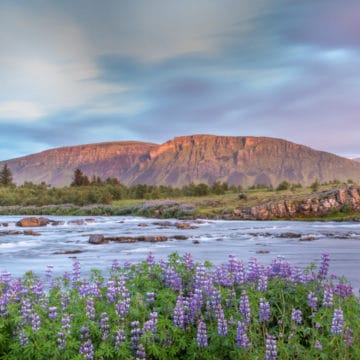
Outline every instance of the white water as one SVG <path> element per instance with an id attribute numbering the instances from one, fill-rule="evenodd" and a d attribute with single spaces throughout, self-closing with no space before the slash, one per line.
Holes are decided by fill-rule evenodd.
<path id="1" fill-rule="evenodd" d="M 72 264 L 75 257 L 80 260 L 83 273 L 93 268 L 108 269 L 111 265 L 112 260 L 117 259 L 122 265 L 125 261 L 136 262 L 145 260 L 148 252 L 152 251 L 158 260 L 177 250 L 180 254 L 191 252 L 197 261 L 209 260 L 216 264 L 227 261 L 230 253 L 246 262 L 251 257 L 257 257 L 262 263 L 268 263 L 279 254 L 292 263 L 304 267 L 312 263 L 319 263 L 322 253 L 329 252 L 331 261 L 330 272 L 345 276 L 356 289 L 360 288 L 360 224 L 348 222 L 297 222 L 281 221 L 271 222 L 255 221 L 206 221 L 202 223 L 193 223 L 199 228 L 190 230 L 181 230 L 174 227 L 161 227 L 153 224 L 163 220 L 146 219 L 138 217 L 92 217 L 96 220 L 83 225 L 69 224 L 70 220 L 78 220 L 78 217 L 70 217 L 50 216 L 49 219 L 65 221 L 65 225 L 40 227 L 31 230 L 39 232 L 41 236 L 17 235 L 3 235 L 6 230 L 25 230 L 14 225 L 21 216 L 0 216 L 0 223 L 9 223 L 7 227 L 0 226 L 0 272 L 7 270 L 17 277 L 30 270 L 42 275 L 48 264 L 54 265 L 55 273 L 60 274 L 66 271 L 71 272 Z M 171 240 L 159 243 L 146 243 L 142 242 L 125 244 L 115 242 L 101 245 L 90 245 L 88 239 L 90 234 L 102 234 L 109 236 L 165 235 L 170 237 L 179 234 L 188 236 L 188 240 Z M 312 236 L 317 239 L 313 241 L 299 241 L 299 238 L 281 238 L 280 235 L 287 232 L 301 233 L 303 237 Z M 81 253 L 70 255 L 53 253 L 79 249 Z M 269 251 L 267 254 L 258 254 L 259 249 Z M 139 227 L 138 223 L 146 223 L 148 227 Z M 200 244 L 193 244 L 196 240 Z"/>

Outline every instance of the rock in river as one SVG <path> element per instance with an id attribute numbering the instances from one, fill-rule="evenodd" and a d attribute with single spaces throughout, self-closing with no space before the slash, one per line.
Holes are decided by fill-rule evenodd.
<path id="1" fill-rule="evenodd" d="M 50 220 L 48 218 L 42 217 L 38 218 L 34 217 L 26 217 L 28 218 L 24 218 L 17 222 L 16 225 L 20 227 L 36 227 L 45 226 L 50 223 Z"/>
<path id="2" fill-rule="evenodd" d="M 99 244 L 108 243 L 109 241 L 110 240 L 105 239 L 104 235 L 100 234 L 93 234 L 89 236 L 89 238 L 88 242 L 91 244 Z"/>

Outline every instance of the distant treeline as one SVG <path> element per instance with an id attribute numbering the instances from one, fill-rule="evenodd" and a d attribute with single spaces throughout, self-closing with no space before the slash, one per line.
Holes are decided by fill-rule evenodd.
<path id="1" fill-rule="evenodd" d="M 249 190 L 278 191 L 289 190 L 295 191 L 303 186 L 300 184 L 293 184 L 286 181 L 281 182 L 275 189 L 271 186 L 263 185 L 254 185 L 245 190 L 242 186 L 230 185 L 225 182 L 217 181 L 210 185 L 203 183 L 196 184 L 191 183 L 180 188 L 176 188 L 171 186 L 139 184 L 131 186 L 124 186 L 117 178 L 109 178 L 101 181 L 100 177 L 93 176 L 89 179 L 79 168 L 74 171 L 72 182 L 70 186 L 61 188 L 55 188 L 45 183 L 37 184 L 30 182 L 25 182 L 22 186 L 17 186 L 13 183 L 10 169 L 5 164 L 3 168 L 0 172 L 0 206 L 27 206 L 34 205 L 38 206 L 49 205 L 72 204 L 81 206 L 91 204 L 110 204 L 114 201 L 119 200 L 142 199 L 146 200 L 188 197 L 198 197 L 212 195 L 221 195 L 227 193 L 239 194 L 239 199 L 243 199 L 247 197 L 246 192 Z M 311 186 L 312 190 L 316 191 L 321 184 L 316 180 Z M 336 179 L 332 183 L 340 183 Z"/>

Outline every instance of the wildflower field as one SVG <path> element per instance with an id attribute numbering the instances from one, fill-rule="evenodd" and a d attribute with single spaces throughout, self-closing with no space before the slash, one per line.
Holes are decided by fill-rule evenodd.
<path id="1" fill-rule="evenodd" d="M 51 265 L 41 278 L 31 272 L 18 279 L 6 272 L 0 273 L 0 359 L 198 359 L 360 359 L 360 309 L 359 298 L 353 294 L 352 286 L 344 280 L 328 274 L 329 256 L 324 253 L 318 267 L 313 265 L 305 270 L 292 266 L 282 258 L 275 258 L 270 265 L 264 266 L 253 258 L 246 264 L 232 256 L 226 264 L 213 266 L 209 263 L 194 263 L 191 254 L 180 255 L 175 253 L 157 262 L 150 252 L 143 263 L 119 265 L 115 260 L 106 275 L 95 269 L 88 278 L 81 275 L 81 264 L 74 260 L 72 272 L 57 278 L 53 277 Z"/>

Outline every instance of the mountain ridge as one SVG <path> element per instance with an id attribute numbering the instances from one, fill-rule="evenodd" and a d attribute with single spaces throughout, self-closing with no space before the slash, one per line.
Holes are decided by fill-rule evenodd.
<path id="1" fill-rule="evenodd" d="M 222 136 L 203 134 L 176 137 L 161 144 L 133 141 L 117 141 L 64 147 L 46 150 L 42 152 L 0 162 L 0 165 L 6 162 L 13 173 L 14 179 L 18 185 L 28 180 L 37 183 L 43 181 L 54 186 L 69 185 L 75 168 L 80 168 L 88 176 L 96 175 L 102 178 L 117 177 L 123 184 L 130 185 L 144 183 L 151 185 L 170 185 L 179 187 L 192 182 L 204 182 L 210 184 L 216 181 L 225 181 L 231 184 L 250 186 L 256 184 L 275 185 L 283 180 L 308 184 L 316 180 L 327 181 L 336 179 L 344 181 L 350 179 L 360 181 L 360 163 L 326 152 L 317 150 L 279 138 L 247 136 Z"/>

